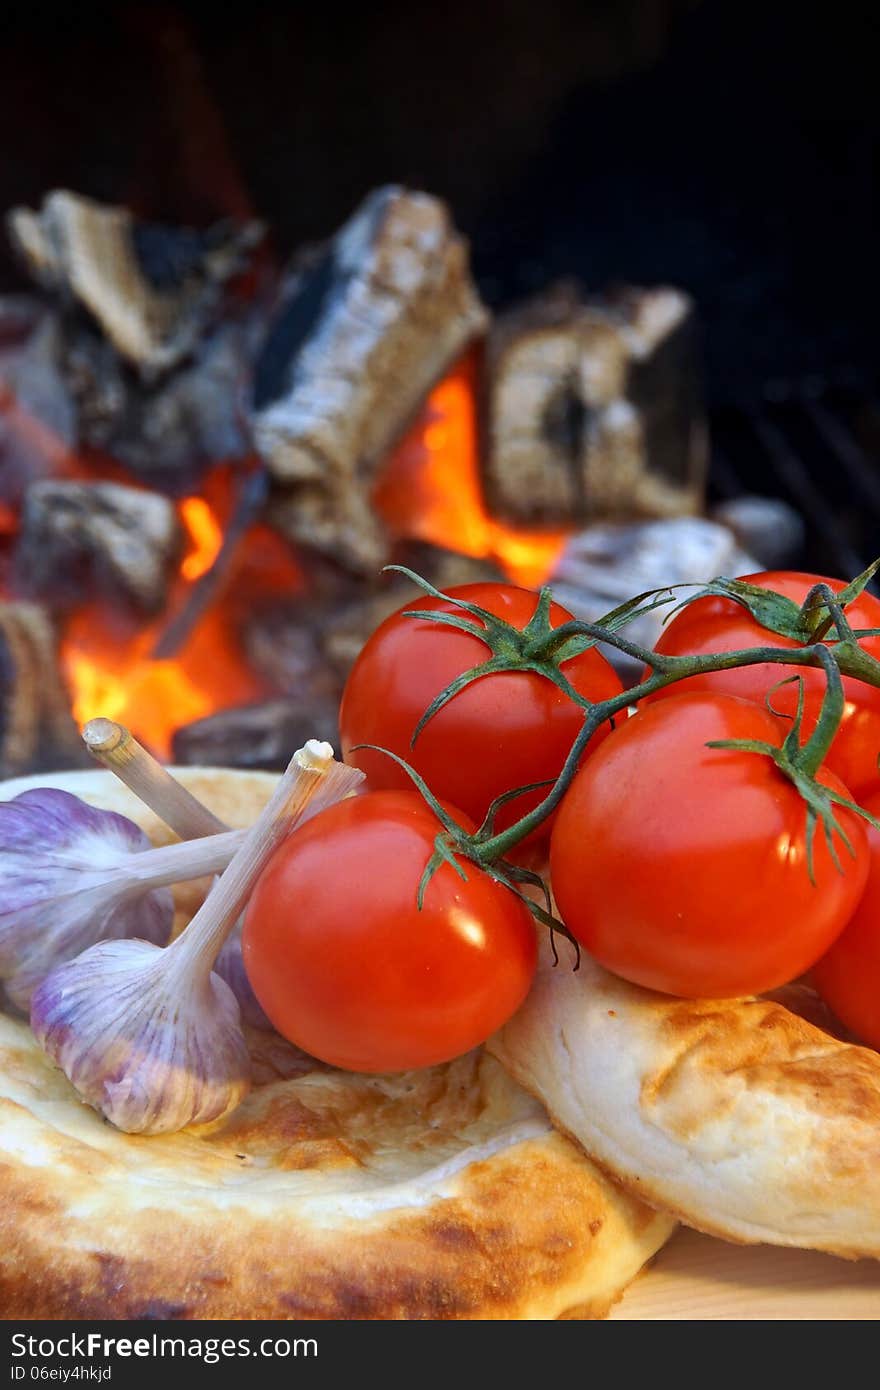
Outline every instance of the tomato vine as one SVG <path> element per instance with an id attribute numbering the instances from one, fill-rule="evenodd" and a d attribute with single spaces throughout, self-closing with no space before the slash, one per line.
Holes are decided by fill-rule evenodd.
<path id="1" fill-rule="evenodd" d="M 550 624 L 551 588 L 541 589 L 532 620 L 521 630 L 479 605 L 440 591 L 411 570 L 394 566 L 428 595 L 454 609 L 437 613 L 425 608 L 404 610 L 403 616 L 463 631 L 486 645 L 488 657 L 460 675 L 436 696 L 417 723 L 410 742 L 413 747 L 431 719 L 470 684 L 499 672 L 528 671 L 548 679 L 583 711 L 583 722 L 556 781 L 515 788 L 494 800 L 477 832 L 467 833 L 446 813 L 424 780 L 404 758 L 376 745 L 360 745 L 391 757 L 408 775 L 443 825 L 419 887 L 419 902 L 434 872 L 445 862 L 465 876 L 457 856 L 463 856 L 522 897 L 537 920 L 573 939 L 554 914 L 541 876 L 510 862 L 508 855 L 556 811 L 576 775 L 587 747 L 601 726 L 658 692 L 689 678 L 759 664 L 822 668 L 827 684 L 818 722 L 810 737 L 802 742 L 803 683 L 800 679 L 798 711 L 788 735 L 779 748 L 765 742 L 721 741 L 710 746 L 735 748 L 771 758 L 804 799 L 807 818 L 808 865 L 812 877 L 812 842 L 818 824 L 838 868 L 835 834 L 848 849 L 847 837 L 836 816 L 835 806 L 846 806 L 880 830 L 874 815 L 815 780 L 838 729 L 844 710 L 843 675 L 880 688 L 880 662 L 858 644 L 862 638 L 880 635 L 878 628 L 852 629 L 845 611 L 880 569 L 880 558 L 837 594 L 824 581 L 813 585 L 800 607 L 786 596 L 744 581 L 719 577 L 693 592 L 693 586 L 673 586 L 641 593 L 592 623 L 575 619 L 555 628 Z M 674 612 L 704 597 L 720 596 L 743 606 L 763 629 L 799 643 L 795 647 L 759 646 L 706 654 L 672 655 L 644 648 L 622 634 L 631 620 L 675 602 L 675 590 L 686 587 L 692 590 Z M 613 647 L 651 672 L 632 687 L 593 703 L 573 688 L 561 668 L 566 661 L 601 643 Z M 534 808 L 503 830 L 495 831 L 497 812 L 511 799 L 547 787 L 546 794 Z M 543 889 L 544 906 L 523 894 L 525 884 Z"/>

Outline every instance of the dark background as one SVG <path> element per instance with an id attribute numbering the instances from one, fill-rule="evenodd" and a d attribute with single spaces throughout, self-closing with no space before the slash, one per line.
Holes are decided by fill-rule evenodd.
<path id="1" fill-rule="evenodd" d="M 6 5 L 0 59 L 1 204 L 37 203 L 47 189 L 59 185 L 132 206 L 149 218 L 197 223 L 254 212 L 269 221 L 279 254 L 332 231 L 372 186 L 393 179 L 446 196 L 469 238 L 482 291 L 492 305 L 504 304 L 562 274 L 575 274 L 593 289 L 616 279 L 680 284 L 696 294 L 704 320 L 709 390 L 714 405 L 754 400 L 815 378 L 873 395 L 877 378 L 878 121 L 870 105 L 876 50 L 866 19 L 846 7 L 744 6 L 697 0 L 612 0 L 600 5 L 559 0 L 344 6 L 229 2 L 223 5 Z M 0 286 L 24 283 L 4 248 Z"/>

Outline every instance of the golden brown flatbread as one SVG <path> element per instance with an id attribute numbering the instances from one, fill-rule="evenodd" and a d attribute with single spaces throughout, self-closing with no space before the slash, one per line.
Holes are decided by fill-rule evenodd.
<path id="1" fill-rule="evenodd" d="M 546 1112 L 481 1049 L 445 1066 L 393 1077 L 358 1076 L 321 1066 L 274 1035 L 253 1033 L 255 1089 L 238 1111 L 216 1123 L 169 1136 L 122 1135 L 79 1100 L 62 1073 L 41 1054 L 25 1024 L 0 1015 L 0 1315 L 7 1318 L 544 1318 L 603 1315 L 675 1225 L 617 1187 L 550 1125 Z M 194 769 L 177 774 L 229 824 L 248 824 L 270 792 L 273 777 Z M 20 780 L 0 786 L 0 800 L 48 781 L 137 820 L 155 838 L 171 838 L 110 773 L 87 773 Z M 193 908 L 192 888 L 181 897 L 181 910 Z"/>
<path id="2" fill-rule="evenodd" d="M 833 1036 L 773 999 L 695 1001 L 676 999 L 627 984 L 585 956 L 575 974 L 565 953 L 556 969 L 543 945 L 537 980 L 523 1008 L 486 1046 L 521 1084 L 544 1103 L 558 1126 L 631 1191 L 698 1229 L 732 1240 L 814 1248 L 849 1257 L 880 1256 L 880 1054 Z"/>

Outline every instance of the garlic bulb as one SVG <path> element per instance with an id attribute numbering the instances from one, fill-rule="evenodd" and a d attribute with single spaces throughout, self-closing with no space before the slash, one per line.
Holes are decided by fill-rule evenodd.
<path id="1" fill-rule="evenodd" d="M 311 815 L 349 794 L 363 779 L 361 772 L 335 762 L 329 745 L 311 741 L 295 754 L 271 799 L 184 933 L 164 950 L 141 941 L 101 943 L 51 972 L 33 994 L 30 1021 L 39 1044 L 61 1066 L 82 1097 L 126 1132 L 162 1133 L 218 1118 L 239 1103 L 249 1086 L 249 1064 L 236 996 L 212 968 L 267 859 L 308 810 Z"/>
<path id="2" fill-rule="evenodd" d="M 35 986 L 57 965 L 73 958 L 98 941 L 132 937 L 159 943 L 167 941 L 173 921 L 173 903 L 167 885 L 223 869 L 244 837 L 245 831 L 207 837 L 196 842 L 152 849 L 145 833 L 126 817 L 89 806 L 74 795 L 54 788 L 37 788 L 0 804 L 0 974 L 11 1002 L 26 1012 Z"/>
<path id="3" fill-rule="evenodd" d="M 229 987 L 215 973 L 191 970 L 178 975 L 168 968 L 171 948 L 163 950 L 144 941 L 103 941 L 48 976 L 34 996 L 31 1022 L 42 1048 L 58 1063 L 83 1099 L 129 1133 L 163 1133 L 214 1119 L 243 1100 L 250 1087 L 250 1057 L 240 1028 L 238 1003 Z M 186 1027 L 177 1026 L 182 1013 L 186 1014 Z"/>

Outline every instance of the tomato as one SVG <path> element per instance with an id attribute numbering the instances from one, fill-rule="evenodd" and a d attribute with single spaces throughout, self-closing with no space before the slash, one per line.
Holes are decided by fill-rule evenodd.
<path id="1" fill-rule="evenodd" d="M 406 773 L 388 757 L 354 746 L 366 743 L 388 749 L 407 760 L 425 779 L 434 794 L 453 803 L 480 824 L 495 797 L 520 786 L 556 778 L 583 722 L 583 711 L 548 679 L 530 672 L 498 672 L 477 681 L 457 694 L 423 729 L 413 749 L 409 744 L 415 727 L 433 700 L 460 674 L 487 660 L 491 654 L 485 643 L 468 633 L 402 616 L 402 609 L 386 620 L 368 640 L 349 676 L 339 716 L 344 760 L 364 770 L 371 789 L 412 787 Z M 449 592 L 506 619 L 512 626 L 523 630 L 536 609 L 536 594 L 510 585 L 483 583 L 462 586 Z M 594 648 L 562 664 L 564 674 L 579 693 L 596 703 L 621 692 L 622 685 L 612 667 Z M 496 828 L 503 829 L 535 806 L 546 791 L 515 798 L 499 815 Z M 408 609 L 457 612 L 453 605 L 425 596 L 406 605 Z M 572 619 L 564 607 L 552 605 L 550 622 L 554 628 Z M 591 751 L 611 729 L 605 725 L 591 740 Z"/>
<path id="2" fill-rule="evenodd" d="M 834 865 L 819 824 L 813 846 L 815 885 L 809 878 L 806 850 L 806 804 L 769 757 L 752 752 L 706 748 L 709 740 L 753 739 L 780 744 L 779 722 L 759 705 L 730 696 L 695 692 L 644 707 L 613 734 L 577 774 L 562 803 L 551 838 L 551 880 L 559 911 L 572 933 L 602 964 L 633 982 L 672 994 L 697 997 L 721 997 L 764 992 L 796 977 L 820 957 L 851 917 L 864 888 L 868 867 L 865 829 L 857 814 L 838 808 L 838 817 L 855 850 L 854 860 L 837 840 L 842 872 Z M 818 780 L 848 797 L 840 780 L 823 768 Z"/>
<path id="3" fill-rule="evenodd" d="M 869 867 L 866 889 L 854 915 L 828 951 L 810 972 L 812 982 L 828 1006 L 845 1025 L 862 1040 L 880 1050 L 880 832 L 868 825 Z M 876 818 L 880 818 L 880 795 L 865 800 L 864 805 Z"/>
<path id="4" fill-rule="evenodd" d="M 761 645 L 784 649 L 798 646 L 795 641 L 764 629 L 744 608 L 728 598 L 711 597 L 695 601 L 672 620 L 655 646 L 657 651 L 670 655 L 705 654 Z M 856 796 L 870 787 L 880 788 L 878 760 L 880 753 L 880 690 L 852 677 L 843 677 L 846 705 L 843 720 L 826 762 Z M 805 694 L 804 734 L 809 735 L 814 728 L 826 686 L 824 674 L 820 669 L 764 664 L 689 678 L 650 698 L 655 701 L 670 695 L 700 689 L 740 696 L 762 703 L 773 685 L 796 673 L 803 677 Z M 745 577 L 747 582 L 779 592 L 800 605 L 813 585 L 824 581 L 836 592 L 845 587 L 842 581 L 787 571 L 771 571 Z M 853 628 L 880 627 L 880 600 L 865 592 L 844 609 Z M 797 704 L 797 686 L 793 683 L 773 691 L 772 706 L 784 714 L 794 715 Z M 880 638 L 863 638 L 860 645 L 873 656 L 880 658 Z"/>
<path id="5" fill-rule="evenodd" d="M 529 911 L 513 893 L 464 859 L 465 883 L 448 864 L 441 865 L 427 887 L 421 912 L 417 906 L 417 888 L 441 826 L 416 792 L 384 791 L 347 799 L 322 812 L 292 834 L 272 856 L 251 897 L 244 924 L 243 949 L 246 970 L 258 1000 L 278 1031 L 310 1054 L 332 1064 L 355 1071 L 399 1071 L 449 1060 L 482 1042 L 514 1013 L 528 991 L 536 963 L 535 933 Z M 454 818 L 470 831 L 474 824 L 449 807 Z"/>

